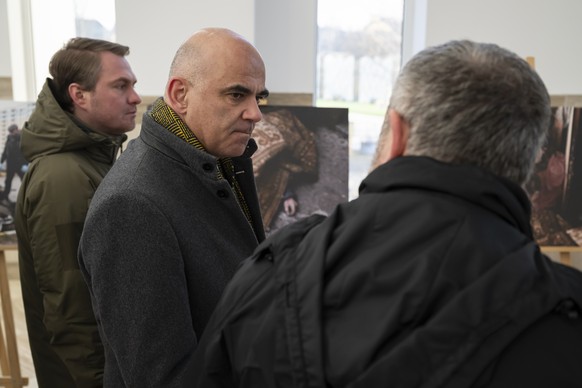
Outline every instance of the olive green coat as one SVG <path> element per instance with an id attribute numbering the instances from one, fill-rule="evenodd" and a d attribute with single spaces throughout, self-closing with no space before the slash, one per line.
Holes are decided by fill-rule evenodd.
<path id="1" fill-rule="evenodd" d="M 89 203 L 97 187 L 114 162 L 122 142 L 126 139 L 125 135 L 113 138 L 92 131 L 76 122 L 72 115 L 62 110 L 52 94 L 48 79 L 38 97 L 35 109 L 22 131 L 21 150 L 30 164 L 18 195 L 15 220 L 18 239 L 19 261 L 23 300 L 32 355 L 39 387 L 88 387 L 101 386 L 104 361 L 103 348 L 99 337 L 87 287 L 78 268 L 77 249 Z"/>

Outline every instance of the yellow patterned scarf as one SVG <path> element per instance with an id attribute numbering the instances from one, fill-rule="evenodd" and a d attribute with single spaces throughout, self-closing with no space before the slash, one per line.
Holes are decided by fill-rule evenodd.
<path id="1" fill-rule="evenodd" d="M 164 102 L 162 98 L 158 98 L 152 105 L 149 115 L 159 124 L 172 133 L 197 149 L 202 151 L 207 152 L 202 144 L 176 113 Z M 239 185 L 235 177 L 234 167 L 231 158 L 219 158 L 219 160 L 216 178 L 218 180 L 226 178 L 235 194 L 238 203 L 252 228 L 253 226 L 250 211 Z"/>

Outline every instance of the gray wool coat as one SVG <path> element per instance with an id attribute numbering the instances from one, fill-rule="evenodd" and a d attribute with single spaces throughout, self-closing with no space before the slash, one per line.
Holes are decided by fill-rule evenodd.
<path id="1" fill-rule="evenodd" d="M 106 362 L 104 376 L 104 387 L 174 387 L 186 385 L 185 374 L 199 338 L 224 288 L 243 259 L 250 255 L 264 236 L 250 156 L 256 149 L 256 144 L 251 140 L 244 155 L 233 159 L 237 178 L 252 213 L 253 229 L 241 210 L 226 179 L 217 179 L 217 158 L 196 149 L 158 124 L 146 112 L 139 137 L 132 141 L 102 182 L 91 201 L 79 249 L 80 268 L 89 287 L 100 334 L 105 348 Z"/>

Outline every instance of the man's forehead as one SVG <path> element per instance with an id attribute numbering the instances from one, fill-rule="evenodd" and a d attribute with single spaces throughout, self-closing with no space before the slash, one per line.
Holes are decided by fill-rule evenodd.
<path id="1" fill-rule="evenodd" d="M 109 53 L 114 57 L 102 58 L 101 69 L 99 80 L 108 83 L 120 81 L 125 82 L 136 82 L 135 76 L 130 66 L 125 57 L 124 57 Z"/>

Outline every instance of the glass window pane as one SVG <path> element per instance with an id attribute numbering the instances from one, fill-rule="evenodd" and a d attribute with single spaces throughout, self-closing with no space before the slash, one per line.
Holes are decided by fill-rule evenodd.
<path id="1" fill-rule="evenodd" d="M 115 0 L 75 0 L 76 26 L 77 36 L 89 37 L 99 39 L 115 41 Z"/>
<path id="2" fill-rule="evenodd" d="M 367 175 L 390 96 L 391 88 L 400 68 L 403 12 L 403 0 L 362 0 L 355 2 L 351 0 L 318 0 L 318 44 L 316 105 L 322 107 L 349 107 L 350 137 L 350 170 L 349 187 L 350 199 L 356 198 L 360 181 Z"/>

